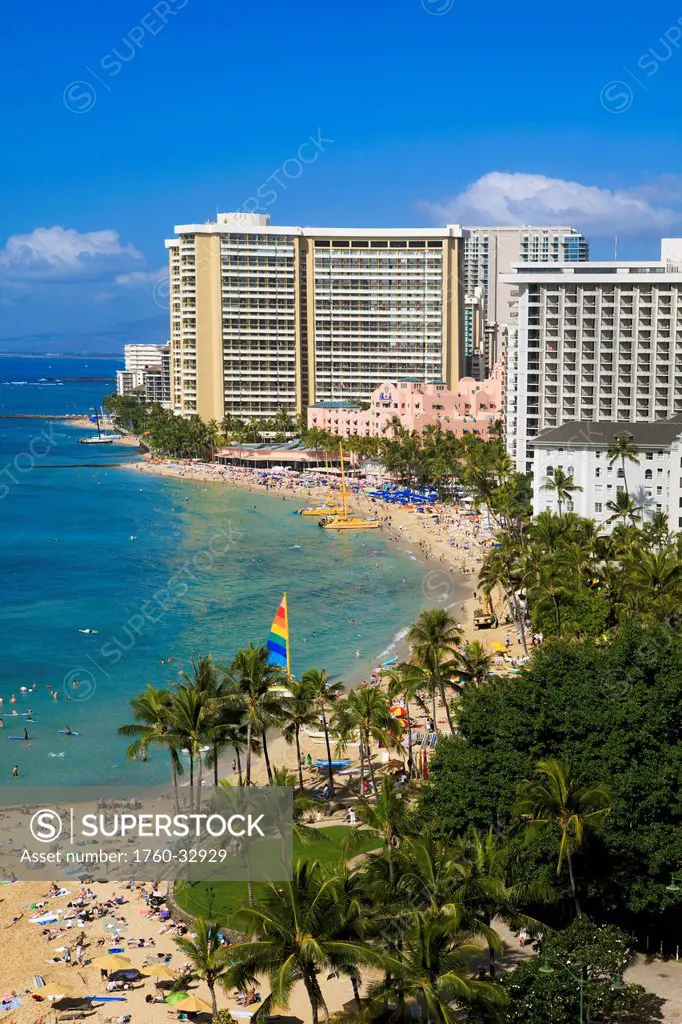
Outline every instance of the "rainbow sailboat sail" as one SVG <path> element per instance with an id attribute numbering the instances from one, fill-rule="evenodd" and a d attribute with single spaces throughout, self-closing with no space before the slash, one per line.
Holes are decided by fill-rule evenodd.
<path id="1" fill-rule="evenodd" d="M 289 628 L 288 619 L 287 596 L 285 591 L 273 621 L 269 638 L 266 644 L 269 654 L 269 663 L 281 667 L 289 674 L 290 668 Z"/>

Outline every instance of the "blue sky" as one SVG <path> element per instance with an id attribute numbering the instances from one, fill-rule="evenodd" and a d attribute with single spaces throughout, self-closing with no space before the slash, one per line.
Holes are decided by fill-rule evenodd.
<path id="1" fill-rule="evenodd" d="M 3 164 L 0 185 L 0 348 L 54 348 L 53 336 L 93 337 L 92 347 L 116 348 L 127 338 L 163 333 L 163 308 L 154 300 L 165 261 L 164 241 L 176 223 L 205 220 L 217 210 L 239 209 L 273 173 L 283 182 L 266 211 L 280 224 L 411 225 L 464 222 L 571 222 L 588 234 L 594 257 L 611 257 L 616 233 L 623 258 L 656 256 L 660 235 L 682 233 L 682 135 L 678 124 L 682 78 L 682 8 L 665 0 L 627 8 L 613 0 L 575 0 L 568 8 L 542 2 L 470 4 L 457 0 L 346 0 L 344 4 L 226 0 L 119 0 L 114 4 L 39 2 L 13 5 L 4 12 L 6 46 L 0 74 L 3 103 Z M 300 145 L 320 134 L 327 141 L 299 175 L 296 162 Z"/>

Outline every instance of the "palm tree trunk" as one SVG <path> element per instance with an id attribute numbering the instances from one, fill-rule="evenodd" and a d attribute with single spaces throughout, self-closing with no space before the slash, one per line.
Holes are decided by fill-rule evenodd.
<path id="1" fill-rule="evenodd" d="M 266 731 L 262 730 L 261 736 L 263 745 L 263 751 L 266 765 L 268 780 L 270 784 L 272 781 L 272 770 L 269 757 L 266 735 Z"/>
<path id="2" fill-rule="evenodd" d="M 243 785 L 242 772 L 241 758 L 239 748 L 235 746 L 235 753 L 236 757 L 239 780 L 239 785 L 241 786 Z"/>
<path id="3" fill-rule="evenodd" d="M 407 722 L 408 736 L 408 776 L 411 780 L 414 776 L 414 771 L 412 749 L 412 736 L 411 721 L 409 700 L 406 699 Z"/>
<path id="4" fill-rule="evenodd" d="M 331 752 L 328 727 L 324 707 L 322 707 L 322 717 L 327 756 L 328 780 L 330 798 L 333 798 L 335 794 L 333 772 L 331 762 Z"/>
<path id="5" fill-rule="evenodd" d="M 556 595 L 552 593 L 552 600 L 554 605 L 556 622 L 557 626 L 557 637 L 560 638 L 561 636 L 561 617 L 560 612 L 559 605 L 556 599 Z"/>
<path id="6" fill-rule="evenodd" d="M 251 743 L 252 729 L 250 721 L 247 725 L 247 739 L 246 762 L 246 786 L 250 786 L 251 782 Z"/>
<path id="7" fill-rule="evenodd" d="M 436 708 L 436 692 L 435 687 L 433 687 L 431 697 L 432 695 L 432 716 L 433 728 L 436 733 L 439 732 L 437 723 Z"/>
<path id="8" fill-rule="evenodd" d="M 495 950 L 493 946 L 488 942 L 489 960 L 489 972 L 491 979 L 495 980 L 496 976 L 496 971 Z"/>
<path id="9" fill-rule="evenodd" d="M 321 994 L 319 990 L 319 986 L 314 975 L 310 976 L 307 972 L 303 979 L 310 1003 L 312 1014 L 312 1024 L 319 1024 L 319 1010 L 321 998 Z"/>
<path id="10" fill-rule="evenodd" d="M 212 1010 L 212 1014 L 214 1018 L 217 1013 L 217 1002 L 215 990 L 215 982 L 207 979 L 207 983 L 209 990 L 211 998 Z"/>
<path id="11" fill-rule="evenodd" d="M 217 743 L 213 743 L 214 775 L 214 785 L 217 787 L 219 784 L 219 779 L 218 758 L 219 752 Z"/>
<path id="12" fill-rule="evenodd" d="M 378 790 L 376 784 L 373 763 L 372 765 L 370 742 L 369 730 L 366 730 L 366 736 L 367 758 L 371 784 L 376 799 L 378 795 Z"/>
<path id="13" fill-rule="evenodd" d="M 523 650 L 525 654 L 528 655 L 528 651 L 523 613 L 515 593 L 511 577 L 508 577 L 509 594 L 505 594 L 513 617 L 518 623 L 521 633 Z M 511 598 L 513 594 L 513 605 Z"/>
<path id="14" fill-rule="evenodd" d="M 301 794 L 303 793 L 304 789 L 302 772 L 301 753 L 300 747 L 299 728 L 298 723 L 295 727 L 295 740 L 296 746 L 299 782 L 299 786 Z"/>
<path id="15" fill-rule="evenodd" d="M 198 759 L 197 795 L 197 799 L 196 806 L 198 812 L 200 808 L 202 795 L 203 771 L 203 761 L 200 744 L 199 746 Z"/>
<path id="16" fill-rule="evenodd" d="M 179 800 L 178 785 L 177 766 L 173 749 L 170 753 L 171 761 L 171 770 L 173 790 L 174 790 L 175 808 L 176 812 L 180 811 Z"/>
<path id="17" fill-rule="evenodd" d="M 451 735 L 454 735 L 455 730 L 453 724 L 449 707 L 446 697 L 444 684 L 441 682 L 439 686 L 440 695 L 446 712 L 446 717 Z"/>
<path id="18" fill-rule="evenodd" d="M 567 855 L 567 859 L 571 888 L 576 910 L 577 917 L 582 917 L 582 912 L 577 892 L 573 869 L 571 853 L 569 849 Z"/>
<path id="19" fill-rule="evenodd" d="M 361 798 L 364 797 L 364 744 L 361 736 L 359 745 L 360 767 L 360 794 Z"/>
<path id="20" fill-rule="evenodd" d="M 357 975 L 351 974 L 350 978 L 353 990 L 354 998 L 358 1011 L 362 1011 L 362 1006 L 360 993 L 360 989 Z"/>

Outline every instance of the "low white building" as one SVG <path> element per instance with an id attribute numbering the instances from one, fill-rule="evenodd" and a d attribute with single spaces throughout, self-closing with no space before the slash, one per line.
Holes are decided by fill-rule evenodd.
<path id="1" fill-rule="evenodd" d="M 142 370 L 133 370 L 125 369 L 116 371 L 116 389 L 118 394 L 123 396 L 135 394 L 142 395 L 145 389 L 145 372 Z"/>
<path id="2" fill-rule="evenodd" d="M 148 401 L 160 404 L 165 408 L 171 409 L 170 368 L 170 345 L 126 345 L 124 349 L 125 357 L 125 369 L 116 371 L 116 386 L 118 395 L 135 395 Z"/>
<path id="3" fill-rule="evenodd" d="M 533 488 L 533 515 L 547 509 L 558 512 L 558 499 L 555 491 L 542 489 L 559 467 L 582 489 L 573 493 L 571 500 L 563 503 L 563 510 L 571 510 L 610 529 L 607 523 L 611 513 L 606 504 L 616 500 L 617 492 L 627 489 L 645 521 L 657 511 L 667 514 L 669 529 L 676 531 L 682 529 L 682 415 L 656 422 L 588 421 L 573 421 L 542 432 L 534 439 Z M 626 459 L 624 474 L 620 459 L 610 464 L 608 453 L 618 435 L 624 432 L 629 433 L 637 450 L 637 464 Z"/>

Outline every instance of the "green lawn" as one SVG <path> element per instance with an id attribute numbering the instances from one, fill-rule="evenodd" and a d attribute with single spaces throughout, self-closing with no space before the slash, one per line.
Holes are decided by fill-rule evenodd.
<path id="1" fill-rule="evenodd" d="M 245 904 L 247 900 L 246 883 L 242 882 L 214 882 L 178 883 L 175 890 L 175 897 L 182 909 L 195 916 L 214 920 L 226 927 L 233 927 L 232 919 L 235 911 Z M 352 830 L 350 826 L 336 825 L 318 830 L 326 837 L 303 846 L 294 839 L 294 857 L 303 857 L 308 860 L 317 860 L 324 864 L 337 862 L 341 856 L 340 848 L 344 838 Z M 368 833 L 366 840 L 360 842 L 353 856 L 368 852 L 379 847 L 379 842 Z M 259 883 L 254 883 L 254 894 L 258 898 Z"/>

